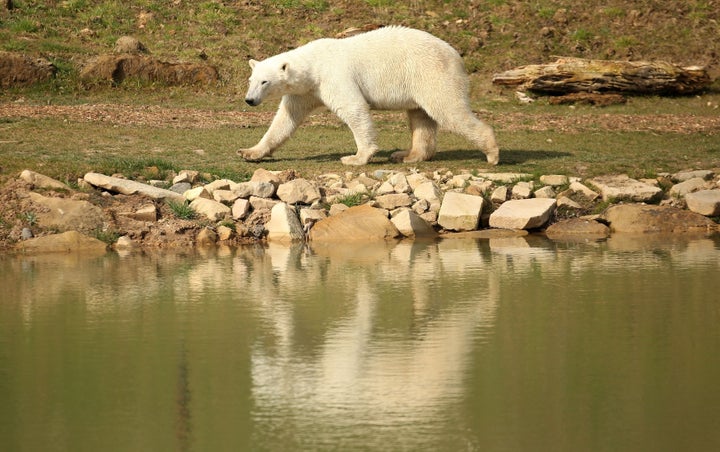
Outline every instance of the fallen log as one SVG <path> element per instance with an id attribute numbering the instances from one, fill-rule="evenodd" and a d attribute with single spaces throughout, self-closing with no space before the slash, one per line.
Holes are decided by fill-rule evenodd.
<path id="1" fill-rule="evenodd" d="M 595 60 L 569 57 L 560 57 L 555 63 L 522 66 L 493 76 L 493 84 L 511 87 L 518 89 L 553 95 L 583 92 L 596 93 L 611 93 L 681 95 L 692 94 L 706 89 L 710 85 L 711 80 L 705 68 L 697 66 L 684 67 L 661 61 L 648 62 L 642 61 L 633 62 L 625 61 Z"/>

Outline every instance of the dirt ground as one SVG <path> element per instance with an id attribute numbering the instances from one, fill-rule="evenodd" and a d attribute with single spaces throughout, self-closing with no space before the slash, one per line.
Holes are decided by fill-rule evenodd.
<path id="1" fill-rule="evenodd" d="M 267 126 L 274 115 L 275 111 L 255 112 L 202 110 L 185 108 L 166 108 L 159 106 L 136 106 L 113 104 L 71 105 L 27 105 L 20 103 L 1 103 L 0 108 L 0 117 L 11 118 L 61 118 L 75 122 L 100 122 L 126 126 L 139 125 L 184 128 L 215 128 L 225 126 L 250 127 Z M 687 115 L 661 114 L 630 115 L 618 113 L 571 116 L 547 113 L 496 113 L 484 111 L 483 115 L 506 131 L 529 130 L 533 131 L 552 130 L 569 133 L 597 130 L 611 130 L 622 132 L 652 131 L 671 133 L 718 133 L 720 129 L 720 114 L 713 116 L 693 116 L 690 122 Z M 339 120 L 329 113 L 319 113 L 307 119 L 309 125 L 339 124 Z M 403 114 L 395 113 L 400 118 L 404 118 Z"/>

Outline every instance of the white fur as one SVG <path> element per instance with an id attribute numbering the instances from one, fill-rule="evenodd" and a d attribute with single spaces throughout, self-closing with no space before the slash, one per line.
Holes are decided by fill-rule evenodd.
<path id="1" fill-rule="evenodd" d="M 357 154 L 341 158 L 344 164 L 365 165 L 377 150 L 370 110 L 407 110 L 412 134 L 412 145 L 410 151 L 396 152 L 392 157 L 395 161 L 414 162 L 428 160 L 435 154 L 437 125 L 465 136 L 486 152 L 488 163 L 495 164 L 500 160 L 493 129 L 475 117 L 471 110 L 468 95 L 468 79 L 461 57 L 449 44 L 425 32 L 403 27 L 388 27 L 343 39 L 321 39 L 259 62 L 250 59 L 252 69 L 246 101 L 250 105 L 258 105 L 266 99 L 282 95 L 278 111 L 267 132 L 256 146 L 238 152 L 247 160 L 257 160 L 269 155 L 293 133 L 307 115 L 324 104 L 351 128 L 357 145 Z"/>

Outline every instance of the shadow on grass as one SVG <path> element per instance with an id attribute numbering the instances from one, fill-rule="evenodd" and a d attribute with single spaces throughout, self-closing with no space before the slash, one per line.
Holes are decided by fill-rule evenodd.
<path id="1" fill-rule="evenodd" d="M 572 156 L 571 153 L 560 151 L 536 150 L 501 150 L 500 157 L 500 165 L 509 165 L 520 164 L 532 161 L 558 159 Z M 283 161 L 287 162 L 324 163 L 330 163 L 339 161 L 341 157 L 354 154 L 352 152 L 342 153 L 334 152 L 332 153 L 322 153 L 314 155 L 306 155 L 300 156 L 289 153 L 280 153 L 262 161 L 267 162 L 278 162 Z M 485 155 L 481 152 L 477 150 L 468 149 L 466 150 L 442 150 L 437 152 L 432 161 L 439 162 L 448 161 L 469 161 L 476 160 L 485 161 Z M 390 160 L 390 156 L 400 149 L 379 151 L 369 163 L 370 165 L 379 164 L 387 164 Z"/>

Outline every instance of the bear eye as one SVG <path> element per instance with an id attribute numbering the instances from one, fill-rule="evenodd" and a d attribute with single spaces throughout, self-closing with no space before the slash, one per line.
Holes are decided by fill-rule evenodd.
<path id="1" fill-rule="evenodd" d="M 263 82 L 262 80 L 261 85 L 263 85 L 263 86 L 268 84 L 270 82 L 266 80 L 264 81 Z"/>

